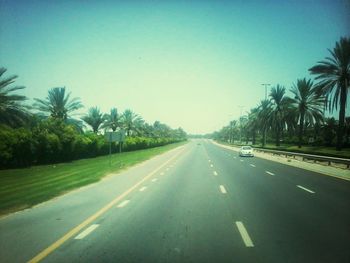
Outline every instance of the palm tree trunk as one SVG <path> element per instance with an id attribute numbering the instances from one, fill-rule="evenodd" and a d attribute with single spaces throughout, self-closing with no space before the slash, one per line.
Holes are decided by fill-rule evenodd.
<path id="1" fill-rule="evenodd" d="M 276 146 L 280 146 L 280 128 L 278 124 L 276 134 Z"/>
<path id="2" fill-rule="evenodd" d="M 254 128 L 252 136 L 252 144 L 255 145 L 256 143 L 256 131 Z"/>
<path id="3" fill-rule="evenodd" d="M 301 113 L 300 123 L 299 130 L 298 146 L 298 148 L 301 148 L 302 142 L 303 131 L 304 121 L 304 113 Z"/>
<path id="4" fill-rule="evenodd" d="M 340 103 L 339 120 L 339 124 L 337 132 L 337 141 L 336 150 L 339 151 L 342 149 L 343 139 L 344 129 L 345 115 L 346 97 L 347 81 L 346 79 L 345 82 L 343 86 L 341 87 L 340 96 Z"/>
<path id="5" fill-rule="evenodd" d="M 264 127 L 263 132 L 262 147 L 265 147 L 266 143 L 266 127 L 265 129 Z"/>

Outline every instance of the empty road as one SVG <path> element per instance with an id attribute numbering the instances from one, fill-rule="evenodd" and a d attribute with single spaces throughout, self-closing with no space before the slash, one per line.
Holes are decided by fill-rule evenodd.
<path id="1" fill-rule="evenodd" d="M 194 140 L 185 145 L 95 184 L 75 191 L 33 208 L 0 219 L 0 262 L 7 262 L 219 262 L 350 262 L 350 182 L 255 157 L 251 158 L 242 158 L 234 151 L 220 147 L 207 140 Z"/>

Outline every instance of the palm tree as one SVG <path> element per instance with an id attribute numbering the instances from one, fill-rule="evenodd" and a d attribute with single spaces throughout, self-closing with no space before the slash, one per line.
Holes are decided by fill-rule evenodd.
<path id="1" fill-rule="evenodd" d="M 79 98 L 74 98 L 70 99 L 71 93 L 66 94 L 66 90 L 65 87 L 57 87 L 49 90 L 48 95 L 45 100 L 35 98 L 34 107 L 40 111 L 46 116 L 49 116 L 55 119 L 71 122 L 70 113 L 83 107 L 81 103 Z"/>
<path id="2" fill-rule="evenodd" d="M 0 123 L 5 124 L 11 126 L 17 126 L 23 124 L 25 120 L 27 120 L 28 116 L 27 107 L 22 104 L 23 100 L 24 101 L 28 99 L 24 96 L 15 94 L 10 94 L 15 91 L 24 89 L 24 86 L 17 86 L 9 87 L 9 85 L 13 83 L 18 76 L 14 75 L 3 79 L 3 74 L 8 70 L 2 66 L 0 69 Z"/>
<path id="3" fill-rule="evenodd" d="M 330 98 L 330 102 L 327 106 L 332 112 L 335 107 L 336 111 L 339 103 L 340 107 L 339 114 L 339 126 L 337 132 L 337 141 L 336 150 L 342 150 L 345 116 L 345 111 L 350 84 L 350 38 L 342 37 L 338 43 L 337 41 L 333 50 L 328 49 L 332 57 L 326 57 L 324 61 L 319 61 L 318 64 L 309 69 L 310 73 L 317 75 L 316 79 L 321 80 L 317 84 L 320 93 L 326 96 L 327 100 Z"/>
<path id="4" fill-rule="evenodd" d="M 298 79 L 296 84 L 289 90 L 294 94 L 294 98 L 290 99 L 291 104 L 298 110 L 296 111 L 299 124 L 298 147 L 301 148 L 302 142 L 302 138 L 304 130 L 304 123 L 313 124 L 316 122 L 320 122 L 323 118 L 322 108 L 324 104 L 324 98 L 320 96 L 316 89 L 311 80 L 307 80 L 305 79 Z"/>
<path id="5" fill-rule="evenodd" d="M 154 130 L 154 129 L 153 125 L 147 124 L 149 123 L 143 123 L 145 124 L 141 127 L 140 134 L 141 136 L 150 137 L 155 137 Z"/>
<path id="6" fill-rule="evenodd" d="M 262 146 L 265 147 L 266 143 L 266 138 L 267 130 L 269 129 L 270 125 L 270 117 L 272 109 L 270 100 L 262 100 L 258 106 L 258 112 L 257 116 L 258 120 L 258 126 L 259 126 L 261 131 L 262 131 L 263 136 L 262 141 Z"/>
<path id="7" fill-rule="evenodd" d="M 237 122 L 236 120 L 232 120 L 231 122 L 230 120 L 229 127 L 230 128 L 229 132 L 230 130 L 229 135 L 229 143 L 233 143 L 234 141 L 234 135 L 237 129 Z"/>
<path id="8" fill-rule="evenodd" d="M 130 136 L 131 132 L 137 130 L 137 128 L 143 124 L 143 120 L 140 116 L 129 109 L 127 109 L 123 112 L 121 120 L 123 128 L 125 128 L 126 132 L 127 132 L 127 136 Z"/>
<path id="9" fill-rule="evenodd" d="M 336 128 L 338 125 L 338 124 L 334 117 L 330 118 L 326 118 L 322 128 L 322 136 L 326 146 L 332 146 L 333 144 L 334 139 L 336 136 Z"/>
<path id="10" fill-rule="evenodd" d="M 248 121 L 248 117 L 245 115 L 241 116 L 240 115 L 239 122 L 239 132 L 240 144 L 242 144 L 242 140 L 244 134 L 246 138 L 246 145 L 248 142 L 247 127 Z"/>
<path id="11" fill-rule="evenodd" d="M 251 134 L 252 136 L 252 144 L 255 145 L 256 141 L 256 133 L 258 129 L 259 126 L 258 121 L 258 117 L 259 109 L 257 108 L 252 108 L 248 114 L 248 121 L 246 125 L 247 132 Z"/>
<path id="12" fill-rule="evenodd" d="M 119 129 L 121 125 L 121 121 L 120 118 L 118 114 L 117 108 L 113 108 L 110 110 L 110 114 L 105 114 L 103 118 L 105 120 L 101 127 L 102 128 L 112 129 L 112 130 L 114 133 L 119 126 Z"/>
<path id="13" fill-rule="evenodd" d="M 97 133 L 101 125 L 104 121 L 105 120 L 103 115 L 98 107 L 92 107 L 90 108 L 89 109 L 87 115 L 86 115 L 81 119 L 83 120 L 89 125 L 92 127 L 94 133 Z"/>
<path id="14" fill-rule="evenodd" d="M 285 95 L 285 88 L 282 86 L 277 84 L 277 86 L 273 88 L 272 89 L 269 95 L 271 98 L 272 104 L 272 108 L 270 116 L 271 123 L 276 132 L 276 146 L 280 146 L 280 137 L 286 122 L 286 120 L 285 116 L 288 109 L 289 104 L 289 100 L 288 99 Z"/>
<path id="15" fill-rule="evenodd" d="M 345 120 L 345 130 L 346 140 L 345 142 L 348 147 L 350 146 L 349 144 L 350 134 L 350 117 L 346 117 Z"/>
<path id="16" fill-rule="evenodd" d="M 158 121 L 156 121 L 153 123 L 153 127 L 154 135 L 156 138 L 165 138 L 170 137 L 170 130 L 171 130 L 169 126 Z"/>
<path id="17" fill-rule="evenodd" d="M 225 126 L 220 129 L 220 131 L 215 135 L 217 135 L 216 139 L 226 142 L 229 142 L 230 138 L 230 132 L 231 134 L 230 127 L 231 126 Z"/>

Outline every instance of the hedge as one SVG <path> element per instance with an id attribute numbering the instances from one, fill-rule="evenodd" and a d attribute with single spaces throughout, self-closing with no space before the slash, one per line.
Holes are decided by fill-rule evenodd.
<path id="1" fill-rule="evenodd" d="M 105 141 L 104 136 L 91 133 L 81 134 L 72 126 L 63 123 L 50 120 L 41 123 L 37 126 L 33 128 L 22 128 L 16 129 L 1 125 L 0 128 L 0 169 L 24 167 L 34 165 L 43 164 L 47 164 L 70 161 L 83 158 L 89 158 L 109 154 L 109 143 Z M 184 140 L 186 138 L 159 138 L 137 137 L 127 137 L 125 141 L 122 145 L 122 151 L 131 151 L 160 146 Z M 112 152 L 119 152 L 119 145 L 116 143 L 112 143 Z"/>

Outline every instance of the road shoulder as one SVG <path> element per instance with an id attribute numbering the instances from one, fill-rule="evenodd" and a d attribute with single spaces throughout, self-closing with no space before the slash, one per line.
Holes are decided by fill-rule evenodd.
<path id="1" fill-rule="evenodd" d="M 327 166 L 315 163 L 311 163 L 294 159 L 290 157 L 286 157 L 278 156 L 267 153 L 255 152 L 255 156 L 261 158 L 272 161 L 281 163 L 287 165 L 292 166 L 311 171 L 345 180 L 350 181 L 350 170 L 335 167 Z M 230 146 L 221 144 L 214 141 L 210 141 L 214 144 L 220 147 L 234 151 L 238 152 L 238 147 Z"/>

